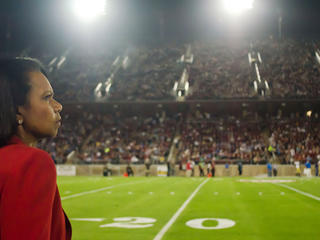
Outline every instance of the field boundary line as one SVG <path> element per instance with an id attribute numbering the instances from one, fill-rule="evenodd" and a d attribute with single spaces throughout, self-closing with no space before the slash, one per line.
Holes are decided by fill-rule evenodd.
<path id="1" fill-rule="evenodd" d="M 209 178 L 207 179 L 201 183 L 189 197 L 178 210 L 171 218 L 166 224 L 155 237 L 154 240 L 161 240 L 164 235 L 173 224 L 179 216 L 189 203 L 194 197 L 205 183 L 209 181 Z"/>
<path id="2" fill-rule="evenodd" d="M 61 200 L 66 200 L 68 199 L 77 197 L 90 194 L 102 191 L 109 189 L 113 189 L 111 188 L 122 186 L 134 184 L 138 183 L 147 182 L 146 180 L 144 181 L 133 182 L 120 184 L 106 187 L 92 190 L 88 191 L 82 192 L 75 194 L 63 197 L 61 197 Z M 153 181 L 149 179 L 148 182 Z"/>
<path id="3" fill-rule="evenodd" d="M 304 192 L 295 188 L 282 184 L 277 183 L 276 185 L 278 185 L 291 190 L 305 196 L 309 197 L 318 201 L 320 201 L 320 197 L 318 197 L 306 192 Z"/>

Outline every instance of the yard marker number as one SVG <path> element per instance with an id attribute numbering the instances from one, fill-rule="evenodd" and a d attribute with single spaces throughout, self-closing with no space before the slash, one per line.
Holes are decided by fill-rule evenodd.
<path id="1" fill-rule="evenodd" d="M 119 217 L 112 220 L 115 222 L 101 225 L 100 224 L 100 228 L 105 228 L 109 227 L 122 228 L 132 229 L 139 228 L 144 228 L 153 227 L 155 222 L 157 221 L 157 220 L 153 218 L 139 217 Z M 198 229 L 211 230 L 223 229 L 232 227 L 236 224 L 233 220 L 220 218 L 201 218 L 197 219 L 193 219 L 186 222 L 186 225 L 192 228 Z M 106 218 L 71 218 L 72 221 L 100 222 L 106 220 Z M 202 224 L 206 221 L 213 221 L 217 222 L 217 226 L 205 226 Z"/>
<path id="2" fill-rule="evenodd" d="M 109 227 L 126 228 L 132 228 L 130 229 L 137 228 L 143 228 L 152 227 L 154 222 L 156 222 L 156 219 L 151 218 L 137 217 L 119 217 L 121 218 L 116 218 L 112 219 L 116 222 L 108 224 L 100 225 L 101 228 Z"/>
<path id="3" fill-rule="evenodd" d="M 100 222 L 104 220 L 106 218 L 72 218 L 69 220 L 78 221 L 83 221 L 96 222 Z"/>
<path id="4" fill-rule="evenodd" d="M 199 229 L 211 230 L 222 229 L 233 227 L 236 223 L 233 221 L 228 219 L 214 218 L 202 218 L 198 219 L 194 219 L 187 222 L 186 221 L 186 225 L 192 228 Z M 218 224 L 215 226 L 210 227 L 204 226 L 203 227 L 203 223 L 206 221 L 216 221 Z"/>

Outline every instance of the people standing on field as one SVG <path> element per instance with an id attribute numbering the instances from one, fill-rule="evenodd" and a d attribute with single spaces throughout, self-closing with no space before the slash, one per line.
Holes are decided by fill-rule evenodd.
<path id="1" fill-rule="evenodd" d="M 192 164 L 190 160 L 188 160 L 186 164 L 186 175 L 187 177 L 191 177 L 192 171 Z"/>
<path id="2" fill-rule="evenodd" d="M 167 159 L 166 163 L 167 167 L 167 176 L 168 178 L 171 174 L 171 165 L 169 161 Z"/>
<path id="3" fill-rule="evenodd" d="M 103 176 L 111 176 L 112 174 L 111 165 L 112 167 L 111 160 L 108 160 L 107 164 L 104 166 L 103 171 Z"/>
<path id="4" fill-rule="evenodd" d="M 225 167 L 225 174 L 226 176 L 230 176 L 230 171 L 229 164 L 230 163 L 226 162 Z"/>
<path id="5" fill-rule="evenodd" d="M 307 177 L 311 177 L 311 165 L 310 161 L 307 161 L 305 165 L 305 173 Z"/>
<path id="6" fill-rule="evenodd" d="M 207 176 L 211 176 L 211 170 L 212 166 L 210 161 L 208 161 L 207 164 Z"/>
<path id="7" fill-rule="evenodd" d="M 199 168 L 200 176 L 204 176 L 204 168 L 205 166 L 204 161 L 200 161 L 198 167 L 199 165 Z"/>
<path id="8" fill-rule="evenodd" d="M 215 162 L 216 161 L 212 160 L 211 165 L 211 177 L 214 177 L 215 175 Z"/>
<path id="9" fill-rule="evenodd" d="M 134 176 L 134 173 L 132 168 L 129 163 L 126 168 L 126 172 L 128 176 Z"/>
<path id="10" fill-rule="evenodd" d="M 296 171 L 296 176 L 299 176 L 300 178 L 301 175 L 300 162 L 298 161 L 293 162 L 295 163 Z"/>
<path id="11" fill-rule="evenodd" d="M 240 159 L 238 162 L 238 172 L 240 177 L 242 175 L 242 171 L 243 165 L 242 167 L 242 162 Z"/>
<path id="12" fill-rule="evenodd" d="M 195 163 L 192 159 L 191 162 L 191 175 L 193 178 L 194 175 L 194 171 Z"/>
<path id="13" fill-rule="evenodd" d="M 268 177 L 272 177 L 272 165 L 269 161 L 267 164 L 267 169 Z"/>
<path id="14" fill-rule="evenodd" d="M 145 166 L 145 176 L 147 176 L 147 178 L 150 174 L 150 170 L 151 162 L 149 157 L 148 154 L 145 158 L 144 162 Z"/>
<path id="15" fill-rule="evenodd" d="M 273 176 L 276 177 L 278 172 L 278 167 L 275 163 L 273 166 Z"/>

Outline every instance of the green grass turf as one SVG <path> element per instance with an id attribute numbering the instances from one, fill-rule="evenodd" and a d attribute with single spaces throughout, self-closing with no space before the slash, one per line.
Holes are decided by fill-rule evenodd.
<path id="1" fill-rule="evenodd" d="M 320 207 L 320 202 L 282 187 L 276 184 L 266 183 L 239 182 L 239 177 L 233 178 L 220 178 L 210 179 L 200 190 L 165 234 L 162 239 L 171 240 L 200 240 L 205 239 L 258 240 L 271 239 L 278 240 L 283 239 L 308 240 L 319 239 Z M 64 208 L 70 218 L 105 218 L 100 222 L 78 221 L 72 220 L 73 240 L 98 240 L 102 239 L 123 240 L 127 239 L 134 240 L 152 240 L 194 191 L 206 178 L 170 178 L 152 177 L 148 178 L 140 177 L 129 178 L 117 177 L 108 178 L 100 177 L 58 177 L 58 183 Z M 196 229 L 186 226 L 187 221 L 201 218 L 223 218 L 235 221 L 236 225 L 230 228 L 216 230 Z M 113 223 L 113 219 L 118 217 L 141 217 L 157 219 L 151 227 L 133 229 L 98 226 Z M 319 197 L 320 178 L 289 178 L 297 181 L 293 183 L 282 183 Z M 111 188 L 67 199 L 64 197 L 107 187 Z M 207 227 L 216 226 L 217 221 L 206 221 L 202 224 Z"/>
<path id="2" fill-rule="evenodd" d="M 287 185 L 301 191 L 309 193 L 315 196 L 320 197 L 320 178 L 308 178 L 302 177 L 304 178 L 299 177 L 295 178 L 292 178 L 296 180 L 296 182 L 288 183 L 285 184 Z"/>

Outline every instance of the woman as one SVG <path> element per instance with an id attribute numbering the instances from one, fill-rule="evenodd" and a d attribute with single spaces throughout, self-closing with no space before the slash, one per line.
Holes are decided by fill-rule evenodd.
<path id="1" fill-rule="evenodd" d="M 63 106 L 53 98 L 53 90 L 40 63 L 36 59 L 24 58 L 0 60 L 0 240 L 71 240 L 71 225 L 61 206 L 61 201 L 56 182 L 56 171 L 54 163 L 49 154 L 39 149 L 35 148 L 37 141 L 43 138 L 56 136 L 61 123 L 60 113 Z"/>

